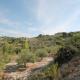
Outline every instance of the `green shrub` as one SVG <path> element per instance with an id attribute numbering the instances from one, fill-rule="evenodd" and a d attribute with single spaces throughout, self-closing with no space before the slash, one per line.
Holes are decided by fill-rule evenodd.
<path id="1" fill-rule="evenodd" d="M 19 58 L 17 60 L 18 64 L 22 64 L 26 65 L 27 62 L 35 62 L 37 60 L 37 56 L 34 54 L 28 51 L 27 52 L 23 51 L 21 52 L 24 52 L 19 54 Z"/>
<path id="2" fill-rule="evenodd" d="M 46 50 L 44 49 L 37 49 L 35 53 L 36 55 L 42 59 L 44 57 L 48 56 L 48 54 Z"/>

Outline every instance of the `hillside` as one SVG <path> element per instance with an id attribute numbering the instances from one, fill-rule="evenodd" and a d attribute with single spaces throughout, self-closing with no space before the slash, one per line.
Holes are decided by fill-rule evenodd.
<path id="1" fill-rule="evenodd" d="M 62 33 L 58 34 L 56 34 L 56 41 L 60 41 L 57 43 L 55 41 L 56 45 L 60 45 L 61 46 L 54 57 L 55 58 L 53 62 L 46 67 L 46 69 L 44 69 L 41 71 L 37 73 L 32 73 L 34 74 L 30 76 L 29 80 L 39 80 L 37 79 L 42 80 L 79 80 L 80 78 L 80 32 L 75 32 L 77 33 L 73 32 L 75 33 L 69 33 L 65 35 L 68 35 L 63 37 L 62 35 L 63 35 Z"/>
<path id="2" fill-rule="evenodd" d="M 75 72 L 77 77 L 80 76 L 80 75 L 78 75 L 80 68 L 80 64 L 79 66 L 80 62 L 80 33 L 79 31 L 77 32 L 72 32 L 68 33 L 64 32 L 60 33 L 56 33 L 55 35 L 44 35 L 40 34 L 39 36 L 31 38 L 27 38 L 21 37 L 22 38 L 8 37 L 0 37 L 0 71 L 4 71 L 6 68 L 6 64 L 9 63 L 17 63 L 18 66 L 16 72 L 17 70 L 22 71 L 22 68 L 24 71 L 27 67 L 26 68 L 26 63 L 32 63 L 39 62 L 45 57 L 51 57 L 55 60 L 52 62 L 44 68 L 40 70 L 39 70 L 38 74 L 37 72 L 31 74 L 31 75 L 29 79 L 30 80 L 52 80 L 56 79 L 54 80 L 60 79 L 69 80 L 69 76 L 73 76 Z M 72 70 L 70 71 L 70 73 L 68 69 Z M 78 80 L 74 78 L 73 80 Z M 76 66 L 75 68 L 75 64 L 76 62 Z M 66 67 L 66 72 L 65 70 Z M 78 72 L 75 71 L 77 70 Z M 74 67 L 74 71 L 73 69 Z"/>

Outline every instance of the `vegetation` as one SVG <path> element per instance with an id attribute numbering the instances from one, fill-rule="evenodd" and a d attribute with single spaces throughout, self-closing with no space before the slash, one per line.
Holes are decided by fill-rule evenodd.
<path id="1" fill-rule="evenodd" d="M 22 65 L 26 66 L 26 63 L 29 62 L 35 62 L 37 59 L 36 55 L 28 51 L 23 51 L 20 55 L 19 53 L 19 58 L 17 60 L 18 64 L 22 64 Z"/>
<path id="2" fill-rule="evenodd" d="M 40 34 L 39 36 L 32 38 L 22 38 L 24 37 L 20 38 L 6 37 L 0 37 L 0 70 L 4 69 L 6 64 L 9 62 L 11 62 L 13 59 L 16 63 L 17 60 L 18 64 L 21 64 L 26 65 L 27 62 L 34 62 L 38 60 L 40 58 L 42 59 L 43 57 L 52 56 L 55 58 L 54 62 L 48 66 L 43 70 L 38 73 L 39 74 L 34 73 L 31 77 L 30 80 L 32 79 L 33 80 L 53 80 L 53 79 L 57 80 L 58 76 L 60 77 L 59 72 L 60 74 L 60 68 L 63 64 L 68 62 L 69 61 L 74 57 L 76 56 L 80 56 L 80 32 L 69 32 L 71 33 L 61 32 L 63 33 L 58 33 L 54 35 L 44 35 Z"/>
<path id="3" fill-rule="evenodd" d="M 60 80 L 61 79 L 62 80 L 60 71 L 60 67 L 64 64 L 69 62 L 70 60 L 76 56 L 78 56 L 79 58 L 80 54 L 80 32 L 72 33 L 73 32 L 69 33 L 62 33 L 56 34 L 55 38 L 56 36 L 55 40 L 56 38 L 56 45 L 60 45 L 61 47 L 60 46 L 55 56 L 54 62 L 53 62 L 50 64 L 45 68 L 39 72 L 37 73 L 32 73 L 34 74 L 30 76 L 29 80 L 34 80 L 32 79 L 37 80 Z"/>
<path id="4" fill-rule="evenodd" d="M 41 58 L 42 60 L 43 57 L 47 57 L 48 55 L 47 51 L 43 49 L 37 49 L 35 53 L 37 57 Z"/>

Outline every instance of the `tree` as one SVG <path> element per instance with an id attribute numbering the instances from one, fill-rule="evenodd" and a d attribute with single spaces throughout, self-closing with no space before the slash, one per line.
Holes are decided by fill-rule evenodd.
<path id="1" fill-rule="evenodd" d="M 36 55 L 28 51 L 24 50 L 23 49 L 22 53 L 19 54 L 19 56 L 18 61 L 17 59 L 18 64 L 22 64 L 22 65 L 26 66 L 26 63 L 29 62 L 35 62 L 37 59 Z"/>
<path id="2" fill-rule="evenodd" d="M 24 43 L 24 47 L 25 49 L 29 49 L 29 43 L 27 39 L 25 39 Z"/>

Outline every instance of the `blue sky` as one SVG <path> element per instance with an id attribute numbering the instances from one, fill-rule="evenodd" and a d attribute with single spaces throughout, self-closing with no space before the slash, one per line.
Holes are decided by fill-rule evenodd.
<path id="1" fill-rule="evenodd" d="M 76 31 L 80 31 L 80 0 L 0 0 L 0 35 L 7 36 L 20 37 L 24 36 L 22 37 L 29 37 L 36 36 L 40 34 L 47 34 L 52 35 L 58 32 L 62 32 L 67 31 L 65 32 Z"/>

